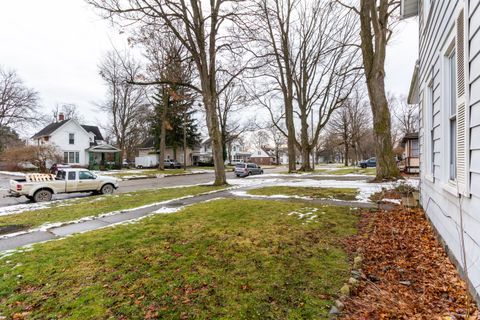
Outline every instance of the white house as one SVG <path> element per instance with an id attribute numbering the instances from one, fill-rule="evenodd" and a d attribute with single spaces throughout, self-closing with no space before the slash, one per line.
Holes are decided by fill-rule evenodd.
<path id="1" fill-rule="evenodd" d="M 231 162 L 229 161 L 230 159 L 232 163 L 234 163 L 245 162 L 243 163 L 249 162 L 251 154 L 251 153 L 246 150 L 244 145 L 239 140 L 235 140 L 229 144 L 227 148 L 228 158 L 225 163 Z"/>
<path id="2" fill-rule="evenodd" d="M 101 133 L 97 126 L 83 125 L 79 124 L 75 119 L 64 119 L 61 113 L 58 121 L 50 124 L 38 132 L 31 138 L 36 145 L 51 144 L 55 146 L 63 157 L 63 163 L 66 164 L 88 167 L 104 166 L 107 162 L 119 162 L 118 156 L 119 150 L 112 146 L 105 143 Z"/>
<path id="3" fill-rule="evenodd" d="M 450 255 L 468 281 L 472 292 L 478 302 L 480 291 L 480 0 L 466 0 L 438 1 L 430 0 L 402 0 L 402 17 L 419 16 L 419 59 L 413 76 L 409 98 L 409 103 L 420 103 L 421 128 L 419 133 L 420 151 L 421 203 L 427 215 L 446 246 Z"/>

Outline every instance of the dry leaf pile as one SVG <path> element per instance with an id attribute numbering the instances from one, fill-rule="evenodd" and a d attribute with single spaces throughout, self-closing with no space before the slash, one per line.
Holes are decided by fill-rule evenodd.
<path id="1" fill-rule="evenodd" d="M 364 212 L 358 235 L 348 240 L 347 246 L 351 252 L 359 251 L 363 254 L 362 280 L 352 296 L 346 301 L 342 319 L 480 319 L 475 303 L 467 292 L 465 283 L 461 280 L 455 267 L 450 261 L 421 209 L 406 209 L 397 205 L 392 211 Z"/>

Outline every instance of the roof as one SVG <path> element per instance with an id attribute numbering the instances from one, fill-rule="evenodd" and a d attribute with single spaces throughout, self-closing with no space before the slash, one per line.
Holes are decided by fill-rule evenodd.
<path id="1" fill-rule="evenodd" d="M 156 148 L 155 141 L 155 137 L 152 136 L 147 138 L 140 144 L 138 148 L 141 149 L 147 149 Z"/>
<path id="2" fill-rule="evenodd" d="M 33 139 L 45 136 L 49 136 L 50 135 L 65 124 L 71 120 L 71 119 L 61 121 L 52 123 L 48 125 L 34 135 L 32 138 Z M 96 126 L 85 125 L 81 125 L 81 126 L 85 131 L 93 133 L 95 137 L 94 140 L 103 140 L 103 137 L 98 127 Z"/>
<path id="3" fill-rule="evenodd" d="M 406 141 L 410 140 L 414 140 L 419 138 L 419 133 L 417 132 L 413 132 L 415 133 L 407 133 L 402 139 L 402 143 L 403 145 Z"/>
<path id="4" fill-rule="evenodd" d="M 81 125 L 87 132 L 89 132 L 93 133 L 95 137 L 94 140 L 104 140 L 102 135 L 98 127 L 99 126 Z"/>
<path id="5" fill-rule="evenodd" d="M 412 17 L 417 16 L 419 12 L 419 1 L 417 0 L 401 0 L 401 18 L 404 19 Z"/>
<path id="6" fill-rule="evenodd" d="M 52 123 L 48 125 L 34 135 L 32 138 L 37 138 L 50 135 L 52 133 L 69 121 L 70 120 L 65 120 L 63 121 Z"/>

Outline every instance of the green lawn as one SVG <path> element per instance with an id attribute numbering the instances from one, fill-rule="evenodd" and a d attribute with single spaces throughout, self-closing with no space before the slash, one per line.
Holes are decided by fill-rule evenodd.
<path id="1" fill-rule="evenodd" d="M 254 195 L 264 195 L 268 196 L 277 195 L 288 195 L 290 196 L 295 195 L 304 197 L 319 198 L 330 198 L 342 200 L 355 200 L 358 193 L 358 189 L 354 188 L 327 188 L 305 187 L 298 187 L 276 186 L 271 187 L 266 187 L 257 189 L 249 190 L 248 193 Z"/>
<path id="2" fill-rule="evenodd" d="M 43 209 L 31 211 L 27 211 L 12 215 L 0 216 L 0 227 L 10 225 L 21 225 L 27 228 L 36 227 L 46 223 L 63 222 L 74 220 L 84 217 L 91 216 L 96 216 L 101 214 L 118 210 L 134 208 L 151 203 L 158 202 L 190 195 L 194 195 L 205 192 L 221 189 L 220 187 L 206 186 L 192 186 L 194 187 L 171 188 L 146 190 L 116 195 L 100 196 L 94 196 L 71 201 L 54 203 L 50 207 Z"/>
<path id="3" fill-rule="evenodd" d="M 376 175 L 376 168 L 365 168 L 365 169 L 357 167 L 345 167 L 347 168 L 335 169 L 337 170 L 328 171 L 328 174 L 338 175 L 353 174 L 355 174 Z"/>
<path id="4" fill-rule="evenodd" d="M 152 216 L 137 223 L 100 230 L 37 245 L 31 251 L 21 252 L 0 260 L 0 314 L 10 318 L 15 313 L 26 312 L 25 318 L 34 319 L 267 319 L 327 319 L 329 308 L 342 284 L 349 277 L 349 263 L 346 254 L 340 244 L 342 239 L 355 233 L 357 218 L 348 207 L 335 207 L 323 206 L 306 208 L 304 204 L 254 200 L 224 199 L 192 206 L 174 214 Z M 301 218 L 298 214 L 312 212 L 308 217 Z"/>

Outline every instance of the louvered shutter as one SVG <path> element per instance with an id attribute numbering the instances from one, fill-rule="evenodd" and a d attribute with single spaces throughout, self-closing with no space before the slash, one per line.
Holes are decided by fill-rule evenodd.
<path id="1" fill-rule="evenodd" d="M 465 93 L 466 89 L 465 68 L 465 35 L 464 10 L 462 10 L 458 16 L 456 22 L 456 34 L 457 80 L 457 160 L 457 181 L 460 194 L 469 195 L 468 186 L 467 150 L 468 151 L 467 141 L 468 125 L 466 115 Z"/>

